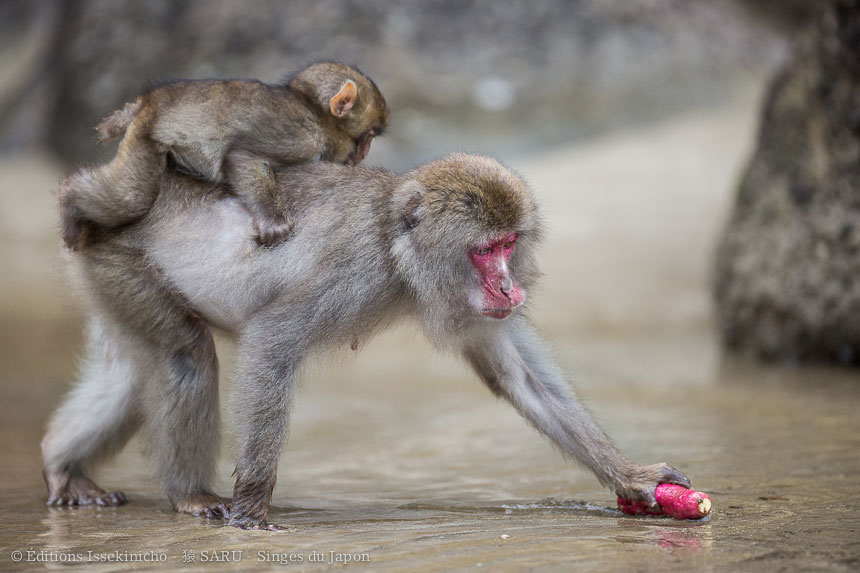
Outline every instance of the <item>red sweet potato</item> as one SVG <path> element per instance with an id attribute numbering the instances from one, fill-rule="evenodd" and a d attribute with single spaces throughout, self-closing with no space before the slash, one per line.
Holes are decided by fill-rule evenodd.
<path id="1" fill-rule="evenodd" d="M 668 515 L 678 519 L 698 519 L 707 515 L 711 508 L 711 500 L 707 494 L 672 484 L 661 484 L 656 487 L 655 496 L 660 508 L 658 512 L 652 511 L 644 502 L 627 500 L 619 497 L 617 501 L 618 507 L 622 512 L 633 515 Z"/>

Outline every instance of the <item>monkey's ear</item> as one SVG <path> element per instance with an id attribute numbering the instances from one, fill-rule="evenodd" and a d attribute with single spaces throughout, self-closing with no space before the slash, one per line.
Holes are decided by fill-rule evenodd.
<path id="1" fill-rule="evenodd" d="M 343 117 L 353 106 L 355 102 L 357 94 L 357 85 L 351 80 L 347 80 L 336 95 L 332 97 L 329 103 L 331 114 L 336 117 Z"/>
<path id="2" fill-rule="evenodd" d="M 406 224 L 407 228 L 412 229 L 419 223 L 419 208 L 422 204 L 423 198 L 420 194 L 413 194 L 406 203 L 406 208 L 404 214 L 404 221 Z"/>
<path id="3" fill-rule="evenodd" d="M 406 228 L 410 230 L 417 226 L 421 217 L 421 210 L 426 189 L 421 184 L 416 181 L 409 181 L 402 189 L 403 194 L 402 199 L 401 215 Z"/>
<path id="4" fill-rule="evenodd" d="M 392 217 L 398 222 L 402 231 L 409 231 L 416 227 L 419 223 L 423 213 L 423 202 L 426 191 L 423 185 L 417 181 L 412 179 L 403 183 L 394 193 L 392 197 L 391 208 Z"/>

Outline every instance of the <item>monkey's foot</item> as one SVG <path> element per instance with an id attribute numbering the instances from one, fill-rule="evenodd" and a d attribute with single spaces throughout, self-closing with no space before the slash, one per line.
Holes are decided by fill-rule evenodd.
<path id="1" fill-rule="evenodd" d="M 127 503 L 127 499 L 122 491 L 107 492 L 99 487 L 91 480 L 84 476 L 74 476 L 66 474 L 54 474 L 50 475 L 46 472 L 42 473 L 47 486 L 49 496 L 46 504 L 50 506 L 72 506 L 83 505 L 120 506 Z"/>
<path id="2" fill-rule="evenodd" d="M 228 525 L 242 529 L 249 530 L 259 530 L 277 532 L 284 531 L 288 531 L 287 527 L 267 523 L 266 519 L 258 519 L 248 515 L 240 516 L 235 516 L 231 515 Z"/>
<path id="3" fill-rule="evenodd" d="M 190 495 L 178 500 L 172 501 L 174 508 L 177 512 L 186 513 L 198 517 L 204 517 L 212 519 L 221 519 L 229 516 L 229 506 L 223 499 L 212 493 L 204 492 L 199 494 Z"/>
<path id="4" fill-rule="evenodd" d="M 615 485 L 615 490 L 617 495 L 627 500 L 643 502 L 653 511 L 661 511 L 655 496 L 655 491 L 657 486 L 665 483 L 678 485 L 687 488 L 691 488 L 691 481 L 687 476 L 668 464 L 661 463 L 647 466 L 630 465 L 625 471 L 625 475 L 621 482 Z"/>
<path id="5" fill-rule="evenodd" d="M 287 239 L 291 232 L 293 227 L 292 222 L 279 222 L 268 220 L 259 220 L 255 222 L 255 226 L 257 233 L 257 240 L 260 245 L 268 247 L 274 246 Z"/>
<path id="6" fill-rule="evenodd" d="M 272 492 L 275 484 L 274 478 L 268 479 L 264 477 L 248 478 L 243 478 L 237 466 L 236 474 L 239 474 L 234 489 L 234 494 L 231 506 L 230 518 L 228 525 L 242 529 L 247 529 L 273 531 L 285 531 L 287 528 L 267 523 Z"/>

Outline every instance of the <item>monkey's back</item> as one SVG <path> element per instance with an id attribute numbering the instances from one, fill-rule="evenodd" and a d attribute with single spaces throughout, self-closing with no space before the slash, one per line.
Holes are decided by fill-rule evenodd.
<path id="1" fill-rule="evenodd" d="M 258 246 L 252 221 L 247 209 L 221 186 L 214 187 L 179 174 L 166 174 L 162 180 L 162 190 L 149 215 L 128 232 L 129 238 L 146 245 L 153 261 L 209 322 L 233 331 L 251 316 L 272 305 L 287 309 L 286 314 L 326 323 L 333 339 L 367 332 L 389 318 L 393 299 L 405 294 L 390 260 L 389 199 L 399 180 L 393 173 L 381 169 L 318 163 L 278 170 L 278 184 L 290 197 L 293 232 L 286 241 L 271 249 Z"/>
<path id="2" fill-rule="evenodd" d="M 148 122 L 149 136 L 165 151 L 170 151 L 183 168 L 213 182 L 223 181 L 223 159 L 229 148 L 235 144 L 251 151 L 273 156 L 288 164 L 317 160 L 324 152 L 328 143 L 320 114 L 302 97 L 286 86 L 269 85 L 255 80 L 183 80 L 166 84 L 144 93 L 140 99 L 142 106 L 141 119 Z"/>

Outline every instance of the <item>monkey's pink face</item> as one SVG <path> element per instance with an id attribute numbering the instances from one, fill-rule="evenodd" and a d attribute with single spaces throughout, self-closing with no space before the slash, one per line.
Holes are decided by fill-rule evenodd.
<path id="1" fill-rule="evenodd" d="M 512 233 L 494 241 L 474 247 L 469 250 L 469 257 L 480 278 L 482 298 L 481 313 L 486 316 L 499 319 L 509 316 L 513 310 L 524 302 L 524 293 L 514 282 L 510 274 L 508 263 L 515 246 L 518 237 L 518 233 Z"/>

